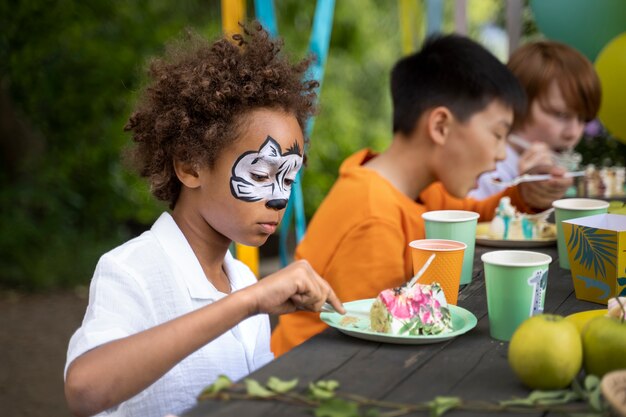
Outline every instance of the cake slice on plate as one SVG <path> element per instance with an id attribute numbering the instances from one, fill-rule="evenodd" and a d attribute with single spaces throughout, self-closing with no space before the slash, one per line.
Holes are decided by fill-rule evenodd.
<path id="1" fill-rule="evenodd" d="M 409 335 L 413 336 L 424 335 L 435 335 L 452 331 L 450 311 L 443 292 L 438 282 L 428 285 L 416 284 L 410 287 L 405 285 L 400 287 L 385 290 L 380 293 L 373 303 L 370 312 L 370 326 L 373 331 L 397 335 Z"/>

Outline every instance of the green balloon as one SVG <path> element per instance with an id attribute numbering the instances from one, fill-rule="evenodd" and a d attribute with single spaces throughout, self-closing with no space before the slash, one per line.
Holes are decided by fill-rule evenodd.
<path id="1" fill-rule="evenodd" d="M 535 21 L 538 27 L 547 38 L 567 44 L 577 49 L 593 62 L 602 48 L 612 39 L 626 30 L 626 0 L 531 0 L 530 5 L 535 17 Z"/>

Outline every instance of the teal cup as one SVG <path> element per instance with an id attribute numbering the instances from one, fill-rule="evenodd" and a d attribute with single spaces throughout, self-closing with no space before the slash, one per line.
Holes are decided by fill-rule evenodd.
<path id="1" fill-rule="evenodd" d="M 443 239 L 459 241 L 467 245 L 463 258 L 463 263 L 460 281 L 460 285 L 471 283 L 472 277 L 476 235 L 476 230 L 479 214 L 471 211 L 455 210 L 440 210 L 436 211 L 430 211 L 422 214 L 425 224 L 425 233 L 427 239 Z"/>
<path id="2" fill-rule="evenodd" d="M 515 331 L 523 321 L 532 316 L 543 313 L 549 265 L 552 260 L 550 256 L 538 252 L 524 251 L 503 250 L 484 253 L 481 258 L 484 264 L 485 281 L 490 331 L 491 338 L 503 341 L 509 341 Z"/>
<path id="3" fill-rule="evenodd" d="M 570 269 L 567 247 L 564 236 L 562 221 L 577 218 L 607 213 L 609 203 L 602 200 L 583 198 L 570 198 L 553 201 L 552 205 L 555 209 L 555 216 L 557 235 L 557 246 L 559 258 L 559 266 L 564 269 Z"/>

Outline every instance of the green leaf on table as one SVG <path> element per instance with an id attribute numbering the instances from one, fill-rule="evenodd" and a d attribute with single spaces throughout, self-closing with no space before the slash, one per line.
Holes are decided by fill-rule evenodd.
<path id="1" fill-rule="evenodd" d="M 331 398 L 321 403 L 314 411 L 314 415 L 317 417 L 359 417 L 358 404 L 354 402 L 338 398 Z"/>
<path id="2" fill-rule="evenodd" d="M 587 399 L 590 406 L 594 411 L 603 411 L 605 408 L 603 400 L 601 394 L 600 378 L 595 375 L 589 375 L 585 377 L 584 383 L 585 389 L 587 393 Z"/>
<path id="3" fill-rule="evenodd" d="M 556 405 L 565 404 L 581 400 L 582 398 L 579 394 L 573 391 L 566 391 L 560 396 L 552 398 L 546 398 L 537 400 L 536 403 L 538 405 Z"/>
<path id="4" fill-rule="evenodd" d="M 207 387 L 200 393 L 200 397 L 210 397 L 214 396 L 220 392 L 232 386 L 232 382 L 227 376 L 223 375 L 219 375 L 215 382 Z"/>
<path id="5" fill-rule="evenodd" d="M 598 376 L 594 375 L 587 375 L 584 380 L 584 386 L 585 390 L 591 392 L 599 388 L 600 384 L 600 379 Z"/>
<path id="6" fill-rule="evenodd" d="M 364 417 L 379 417 L 381 412 L 380 411 L 378 408 L 371 408 L 367 409 L 364 415 Z"/>
<path id="7" fill-rule="evenodd" d="M 286 381 L 273 376 L 269 378 L 269 379 L 266 385 L 269 389 L 277 393 L 281 393 L 282 394 L 286 393 L 290 391 L 296 387 L 298 383 L 298 378 Z"/>
<path id="8" fill-rule="evenodd" d="M 271 391 L 264 387 L 257 381 L 253 379 L 246 378 L 244 381 L 248 395 L 256 397 L 265 398 L 271 397 L 276 395 L 276 393 Z"/>
<path id="9" fill-rule="evenodd" d="M 312 398 L 320 400 L 324 400 L 332 398 L 335 396 L 335 390 L 339 387 L 339 383 L 335 380 L 323 380 L 309 384 L 309 392 Z"/>
<path id="10" fill-rule="evenodd" d="M 572 390 L 533 390 L 528 397 L 522 398 L 516 398 L 509 400 L 500 401 L 499 404 L 505 406 L 526 406 L 531 407 L 535 405 L 551 405 L 564 404 L 582 399 L 581 394 Z"/>
<path id="11" fill-rule="evenodd" d="M 527 397 L 525 398 L 515 398 L 508 400 L 503 400 L 498 402 L 499 405 L 504 406 L 533 406 L 534 402 Z"/>
<path id="12" fill-rule="evenodd" d="M 325 389 L 331 391 L 335 391 L 339 386 L 339 382 L 335 380 L 321 380 L 316 382 L 316 385 L 323 389 Z"/>
<path id="13" fill-rule="evenodd" d="M 604 407 L 604 404 L 602 399 L 600 390 L 596 390 L 591 393 L 589 397 L 589 404 L 592 409 L 596 411 L 603 411 Z"/>
<path id="14" fill-rule="evenodd" d="M 431 411 L 430 416 L 433 417 L 439 417 L 444 415 L 448 411 L 452 409 L 456 408 L 462 404 L 462 401 L 460 397 L 454 397 L 438 396 L 428 403 L 430 411 Z"/>

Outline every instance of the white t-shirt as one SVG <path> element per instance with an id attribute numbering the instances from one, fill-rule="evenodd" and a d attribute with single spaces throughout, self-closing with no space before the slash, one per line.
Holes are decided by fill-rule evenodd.
<path id="1" fill-rule="evenodd" d="M 494 178 L 498 178 L 503 181 L 509 181 L 515 178 L 519 175 L 519 170 L 518 166 L 520 155 L 507 142 L 506 147 L 506 156 L 503 161 L 499 161 L 496 165 L 496 170 L 484 174 L 479 177 L 477 189 L 471 190 L 468 196 L 477 200 L 481 200 L 502 191 L 505 187 L 495 184 L 491 181 Z"/>
<path id="2" fill-rule="evenodd" d="M 227 295 L 220 292 L 207 280 L 199 262 L 181 231 L 168 213 L 163 213 L 150 230 L 103 255 L 99 261 L 91 283 L 89 303 L 82 325 L 70 339 L 65 370 L 73 360 L 87 351 L 108 342 L 134 334 L 170 320 L 212 303 Z M 138 395 L 99 415 L 120 416 L 162 417 L 169 413 L 180 414 L 195 404 L 198 394 L 222 373 L 235 381 L 240 379 L 273 359 L 269 344 L 270 332 L 269 317 L 263 314 L 249 318 L 184 359 L 162 377 Z M 225 271 L 230 281 L 232 292 L 255 283 L 256 279 L 250 269 L 227 253 L 224 262 Z"/>

